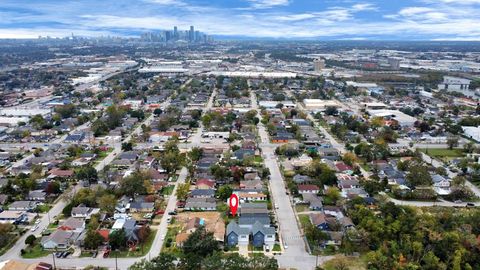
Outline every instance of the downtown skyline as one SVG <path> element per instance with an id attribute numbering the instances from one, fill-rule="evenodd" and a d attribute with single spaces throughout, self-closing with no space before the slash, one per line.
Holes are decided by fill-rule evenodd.
<path id="1" fill-rule="evenodd" d="M 206 34 L 227 38 L 265 38 L 329 40 L 336 39 L 367 40 L 480 40 L 480 20 L 475 15 L 480 9 L 480 0 L 457 1 L 453 0 L 411 0 L 394 2 L 373 0 L 365 1 L 346 0 L 342 1 L 272 0 L 207 1 L 203 0 L 178 0 L 98 1 L 62 1 L 46 0 L 41 2 L 29 0 L 7 0 L 0 2 L 0 38 L 35 38 L 39 36 L 66 37 L 70 35 L 94 37 L 99 36 L 112 36 L 137 37 L 144 33 L 171 29 L 175 25 L 186 30 L 192 25 Z"/>

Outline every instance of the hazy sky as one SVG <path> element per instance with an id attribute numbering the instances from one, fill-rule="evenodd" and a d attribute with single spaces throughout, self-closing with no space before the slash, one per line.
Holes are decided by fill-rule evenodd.
<path id="1" fill-rule="evenodd" d="M 176 25 L 181 29 L 186 29 L 193 24 L 200 31 L 216 35 L 276 38 L 360 39 L 433 40 L 441 39 L 458 40 L 480 40 L 480 0 L 375 0 L 360 1 L 352 0 L 142 0 L 0 0 L 0 38 L 27 38 L 40 36 L 65 36 L 71 34 L 89 36 L 109 35 L 136 36 L 145 31 L 169 29 Z"/>

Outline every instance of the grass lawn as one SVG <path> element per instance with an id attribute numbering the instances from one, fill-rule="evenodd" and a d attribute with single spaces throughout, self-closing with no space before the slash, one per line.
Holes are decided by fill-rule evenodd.
<path id="1" fill-rule="evenodd" d="M 48 212 L 51 208 L 51 206 L 47 204 L 41 204 L 43 205 L 38 205 L 37 207 L 37 211 L 40 213 L 44 213 Z"/>
<path id="2" fill-rule="evenodd" d="M 254 162 L 257 163 L 263 163 L 263 158 L 260 156 L 255 156 L 254 158 Z"/>
<path id="3" fill-rule="evenodd" d="M 326 270 L 345 269 L 356 270 L 360 270 L 367 269 L 365 263 L 362 259 L 361 257 L 354 257 L 336 256 L 336 257 L 326 262 L 322 265 L 322 268 Z"/>
<path id="4" fill-rule="evenodd" d="M 272 250 L 272 251 L 277 252 L 281 251 L 281 246 L 279 244 L 275 244 Z"/>
<path id="5" fill-rule="evenodd" d="M 308 215 L 305 214 L 301 215 L 303 214 L 299 215 L 298 215 L 300 222 L 302 226 L 302 228 L 306 228 L 309 224 L 310 226 L 310 220 Z"/>
<path id="6" fill-rule="evenodd" d="M 21 256 L 26 259 L 32 259 L 37 258 L 44 257 L 50 254 L 51 252 L 44 249 L 43 248 L 40 244 L 38 240 L 33 247 L 28 247 L 24 249 L 26 251 Z"/>
<path id="7" fill-rule="evenodd" d="M 163 188 L 162 187 L 161 194 L 164 195 L 171 195 L 173 193 L 174 187 L 173 185 L 168 185 L 170 186 L 167 186 Z"/>
<path id="8" fill-rule="evenodd" d="M 444 148 L 420 148 L 419 150 L 424 153 L 433 157 L 453 157 L 451 158 L 457 157 L 461 157 L 465 155 L 463 151 L 463 149 L 452 149 L 452 150 Z"/>
<path id="9" fill-rule="evenodd" d="M 114 258 L 116 254 L 118 258 L 131 257 L 141 257 L 146 255 L 150 249 L 152 245 L 157 232 L 156 230 L 152 230 L 150 234 L 142 248 L 142 245 L 138 245 L 134 251 L 126 250 L 128 251 L 112 251 L 111 256 L 109 257 Z"/>
<path id="10" fill-rule="evenodd" d="M 82 251 L 80 255 L 80 258 L 92 257 L 93 253 L 94 252 L 86 251 Z"/>
<path id="11" fill-rule="evenodd" d="M 298 214 L 299 213 L 304 212 L 309 210 L 308 206 L 306 205 L 298 204 L 294 206 L 296 207 L 295 208 Z"/>

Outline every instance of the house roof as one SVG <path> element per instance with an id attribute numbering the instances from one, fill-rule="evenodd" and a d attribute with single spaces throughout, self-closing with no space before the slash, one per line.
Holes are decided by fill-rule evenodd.
<path id="1" fill-rule="evenodd" d="M 246 228 L 241 228 L 235 221 L 231 221 L 227 226 L 226 234 L 229 235 L 233 232 L 234 233 L 238 236 L 239 235 L 247 235 L 249 234 L 249 230 Z"/>
<path id="2" fill-rule="evenodd" d="M 271 227 L 266 227 L 258 221 L 254 223 L 251 230 L 253 235 L 254 235 L 260 232 L 261 233 L 264 235 L 270 235 L 275 234 L 275 228 Z"/>
<path id="3" fill-rule="evenodd" d="M 208 196 L 213 197 L 215 195 L 215 191 L 211 189 L 194 189 L 196 190 L 192 190 L 190 194 L 194 197 L 199 196 Z"/>
<path id="4" fill-rule="evenodd" d="M 201 179 L 197 180 L 196 184 L 197 186 L 204 185 L 209 186 L 207 187 L 213 188 L 215 186 L 215 182 L 214 180 L 206 179 Z"/>
<path id="5" fill-rule="evenodd" d="M 74 230 L 79 229 L 84 227 L 85 223 L 83 219 L 79 218 L 70 217 L 62 223 L 62 224 L 59 228 L 59 229 L 66 230 Z"/>
<path id="6" fill-rule="evenodd" d="M 317 226 L 322 224 L 326 223 L 326 217 L 324 213 L 311 213 L 310 215 L 310 219 L 313 225 Z"/>
<path id="7" fill-rule="evenodd" d="M 58 177 L 69 177 L 73 176 L 74 172 L 73 170 L 64 170 L 57 168 L 53 168 L 47 173 L 51 176 Z"/>
<path id="8" fill-rule="evenodd" d="M 318 191 L 320 190 L 318 186 L 314 185 L 298 185 L 298 190 L 301 191 L 312 191 L 310 190 Z"/>

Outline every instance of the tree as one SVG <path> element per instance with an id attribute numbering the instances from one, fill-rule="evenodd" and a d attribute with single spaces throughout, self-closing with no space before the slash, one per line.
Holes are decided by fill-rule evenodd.
<path id="1" fill-rule="evenodd" d="M 461 187 L 465 186 L 466 181 L 465 177 L 461 176 L 458 176 L 454 177 L 452 181 L 452 185 L 456 187 Z"/>
<path id="2" fill-rule="evenodd" d="M 25 240 L 25 244 L 30 246 L 34 245 L 35 241 L 36 241 L 36 237 L 33 235 L 29 235 Z"/>
<path id="3" fill-rule="evenodd" d="M 75 174 L 77 180 L 80 181 L 87 181 L 90 183 L 92 183 L 97 182 L 98 178 L 98 176 L 97 172 L 94 167 L 93 167 L 89 165 L 85 165 L 87 166 L 83 166 L 79 169 L 77 171 Z"/>
<path id="4" fill-rule="evenodd" d="M 94 250 L 96 249 L 104 243 L 104 239 L 97 231 L 93 229 L 89 229 L 86 234 L 84 241 L 84 247 L 87 249 Z"/>
<path id="5" fill-rule="evenodd" d="M 109 236 L 109 242 L 113 250 L 125 248 L 127 239 L 124 229 L 120 229 L 122 230 L 116 230 L 112 232 Z"/>
<path id="6" fill-rule="evenodd" d="M 231 195 L 233 191 L 233 189 L 228 185 L 221 185 L 216 192 L 216 195 L 219 199 L 224 201 L 228 199 Z"/>
<path id="7" fill-rule="evenodd" d="M 177 153 L 170 151 L 168 151 L 162 155 L 160 159 L 160 163 L 163 169 L 164 169 L 170 174 L 175 172 L 179 166 L 181 162 L 180 155 Z"/>
<path id="8" fill-rule="evenodd" d="M 352 153 L 348 152 L 343 155 L 342 159 L 346 165 L 353 166 L 357 161 L 357 157 Z"/>
<path id="9" fill-rule="evenodd" d="M 410 185 L 414 187 L 419 186 L 430 186 L 432 183 L 432 179 L 430 173 L 428 172 L 428 168 L 422 165 L 412 165 L 414 166 L 410 166 L 409 171 L 406 177 L 406 178 Z"/>
<path id="10" fill-rule="evenodd" d="M 325 192 L 326 199 L 333 204 L 337 204 L 335 203 L 340 199 L 341 195 L 339 189 L 335 187 L 329 187 Z"/>
<path id="11" fill-rule="evenodd" d="M 189 153 L 189 158 L 193 161 L 195 162 L 201 159 L 203 153 L 203 149 L 202 148 L 194 147 L 194 149 L 193 147 Z"/>
<path id="12" fill-rule="evenodd" d="M 212 232 L 207 232 L 204 227 L 200 227 L 193 233 L 188 237 L 184 244 L 182 249 L 185 254 L 195 254 L 204 257 L 211 255 L 215 251 L 219 250 L 218 244 L 214 237 Z"/>
<path id="13" fill-rule="evenodd" d="M 139 228 L 137 232 L 137 235 L 139 239 L 140 245 L 141 243 L 142 251 L 143 251 L 144 244 L 145 244 L 147 240 L 151 233 L 151 230 L 149 226 L 144 225 Z"/>
<path id="14" fill-rule="evenodd" d="M 463 147 L 465 152 L 469 153 L 473 153 L 475 149 L 476 148 L 474 143 L 472 142 L 467 142 Z"/>
<path id="15" fill-rule="evenodd" d="M 126 142 L 122 143 L 121 149 L 124 151 L 132 151 L 133 149 L 133 143 L 131 142 Z"/>
<path id="16" fill-rule="evenodd" d="M 452 150 L 453 148 L 458 146 L 459 141 L 458 137 L 454 136 L 453 137 L 449 137 L 447 140 L 447 144 L 449 149 Z"/>
<path id="17" fill-rule="evenodd" d="M 115 206 L 117 201 L 114 195 L 110 194 L 105 194 L 99 198 L 98 199 L 98 205 L 101 210 L 106 213 L 112 216 L 115 211 Z"/>
<path id="18" fill-rule="evenodd" d="M 151 180 L 148 174 L 140 171 L 135 171 L 134 173 L 129 176 L 122 179 L 120 183 L 120 190 L 126 195 L 132 197 L 137 194 L 146 194 L 147 192 L 147 187 L 144 182 Z"/>
<path id="19" fill-rule="evenodd" d="M 190 183 L 185 183 L 183 184 L 179 184 L 177 187 L 176 193 L 177 199 L 181 201 L 185 201 L 187 197 L 190 190 Z"/>

